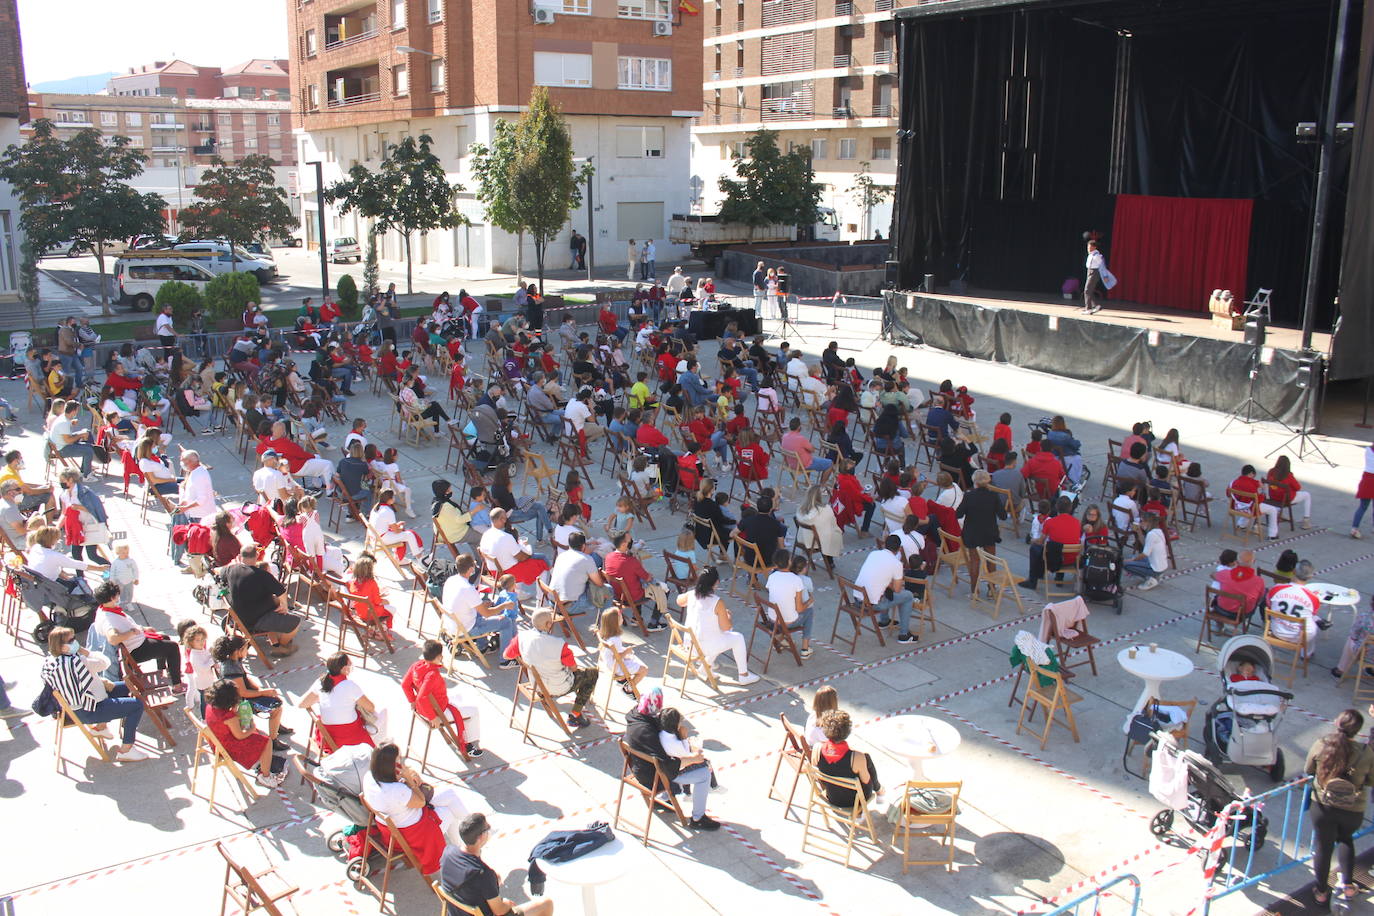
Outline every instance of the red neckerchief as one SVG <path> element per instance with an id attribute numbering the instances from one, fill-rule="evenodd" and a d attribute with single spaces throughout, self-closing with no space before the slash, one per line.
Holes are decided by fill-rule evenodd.
<path id="1" fill-rule="evenodd" d="M 821 756 L 829 763 L 833 764 L 837 762 L 841 759 L 848 753 L 849 749 L 847 742 L 843 741 L 836 742 L 830 741 L 826 741 L 820 747 Z"/>
<path id="2" fill-rule="evenodd" d="M 102 605 L 100 610 L 123 617 L 128 617 L 127 613 L 119 605 L 112 605 L 108 606 Z"/>
<path id="3" fill-rule="evenodd" d="M 339 674 L 341 675 L 333 675 L 329 676 L 329 679 L 332 685 L 332 686 L 336 686 L 344 680 L 347 679 L 345 675 Z"/>

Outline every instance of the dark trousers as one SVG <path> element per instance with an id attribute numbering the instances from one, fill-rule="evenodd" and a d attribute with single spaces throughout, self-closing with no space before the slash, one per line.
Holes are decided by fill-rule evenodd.
<path id="1" fill-rule="evenodd" d="M 1100 272 L 1096 269 L 1088 270 L 1083 292 L 1084 308 L 1100 308 L 1100 303 L 1097 297 L 1102 288 Z"/>
<path id="2" fill-rule="evenodd" d="M 1362 825 L 1363 813 L 1324 806 L 1314 799 L 1309 811 L 1315 830 L 1313 868 L 1316 886 L 1319 891 L 1325 893 L 1330 891 L 1329 873 L 1333 849 L 1337 852 L 1337 872 L 1345 882 L 1353 881 L 1353 833 Z"/>
<path id="3" fill-rule="evenodd" d="M 146 639 L 144 643 L 129 653 L 136 662 L 156 660 L 160 668 L 165 669 L 172 684 L 180 684 L 182 679 L 180 650 L 178 644 L 171 640 L 162 640 Z"/>

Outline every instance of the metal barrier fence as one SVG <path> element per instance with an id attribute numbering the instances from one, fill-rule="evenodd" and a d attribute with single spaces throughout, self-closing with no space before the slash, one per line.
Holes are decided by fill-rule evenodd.
<path id="1" fill-rule="evenodd" d="M 1227 834 L 1232 840 L 1217 866 L 1216 879 L 1206 888 L 1203 908 L 1204 916 L 1208 913 L 1213 902 L 1250 887 L 1310 861 L 1314 853 L 1314 830 L 1304 814 L 1309 805 L 1312 785 L 1311 777 L 1306 776 L 1245 800 L 1244 804 L 1255 807 L 1268 818 L 1267 835 L 1263 843 L 1240 843 L 1243 829 L 1248 834 L 1247 817 L 1233 820 Z M 1367 822 L 1354 835 L 1357 840 L 1374 832 L 1374 825 Z M 1283 817 L 1276 836 L 1275 823 L 1280 812 Z"/>
<path id="2" fill-rule="evenodd" d="M 881 297 L 849 296 L 838 294 L 832 297 L 798 297 L 794 295 L 787 295 L 789 315 L 793 320 L 804 318 L 809 321 L 815 321 L 819 315 L 830 317 L 832 329 L 837 328 L 840 321 L 859 320 L 879 321 L 882 316 L 882 301 Z M 755 309 L 760 320 L 775 320 L 782 318 L 775 299 L 770 297 L 736 296 L 716 296 L 717 300 L 722 301 L 734 308 Z"/>
<path id="3" fill-rule="evenodd" d="M 1098 916 L 1102 900 L 1107 897 L 1123 896 L 1124 889 L 1112 890 L 1123 883 L 1129 884 L 1129 911 L 1121 911 L 1131 916 L 1135 916 L 1139 909 L 1141 897 L 1141 882 L 1134 874 L 1124 874 L 1079 896 L 1049 911 L 1041 916 L 1058 916 L 1063 913 L 1072 916 Z M 1091 904 L 1087 910 L 1080 910 L 1086 904 Z"/>

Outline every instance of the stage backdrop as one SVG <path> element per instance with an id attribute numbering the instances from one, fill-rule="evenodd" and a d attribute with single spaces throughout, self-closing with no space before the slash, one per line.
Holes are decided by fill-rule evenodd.
<path id="1" fill-rule="evenodd" d="M 1212 289 L 1231 289 L 1236 298 L 1244 300 L 1252 213 L 1252 200 L 1142 196 L 1122 194 L 1116 200 L 1108 265 L 1119 281 L 1110 298 L 1192 311 L 1206 311 Z"/>

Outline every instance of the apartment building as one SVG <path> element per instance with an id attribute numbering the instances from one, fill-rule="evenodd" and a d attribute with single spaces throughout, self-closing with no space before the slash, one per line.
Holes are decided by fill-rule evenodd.
<path id="1" fill-rule="evenodd" d="M 679 0 L 296 0 L 291 8 L 293 93 L 303 111 L 296 138 L 300 163 L 321 162 L 326 186 L 355 164 L 376 167 L 385 148 L 408 135 L 428 134 L 452 181 L 465 185 L 458 204 L 472 224 L 411 239 L 416 264 L 510 271 L 517 262 L 517 239 L 486 224 L 472 188 L 470 144 L 491 140 L 497 119 L 517 120 L 534 86 L 546 86 L 569 123 L 576 157 L 593 161 L 592 206 L 575 211 L 563 236 L 551 244 L 547 267 L 566 267 L 567 239 L 574 228 L 590 238 L 596 264 L 624 263 L 627 240 L 654 238 L 660 263 L 684 254 L 665 243 L 667 220 L 689 207 L 690 121 L 702 112 L 700 56 L 704 17 L 679 10 Z M 313 213 L 318 207 L 312 170 L 301 168 L 306 244 L 319 244 Z M 341 215 L 331 206 L 326 213 L 326 233 L 364 238 L 368 228 L 355 214 Z M 381 257 L 399 260 L 402 242 L 394 232 L 381 239 Z M 527 270 L 533 265 L 533 245 L 527 242 L 522 259 Z"/>
<path id="2" fill-rule="evenodd" d="M 290 80 L 285 59 L 253 59 L 226 69 L 193 65 L 181 60 L 164 61 L 129 69 L 127 73 L 111 77 L 108 94 L 120 96 L 152 96 L 190 99 L 234 98 L 288 101 Z"/>
<path id="3" fill-rule="evenodd" d="M 0 0 L 0 150 L 21 142 L 21 127 L 28 119 L 28 101 L 16 0 Z M 19 221 L 19 203 L 10 185 L 0 181 L 0 302 L 14 302 L 18 297 L 18 271 L 20 236 Z"/>
<path id="4" fill-rule="evenodd" d="M 743 153 L 745 138 L 762 127 L 778 131 L 782 148 L 809 147 L 818 180 L 826 186 L 821 204 L 836 209 L 843 239 L 872 238 L 877 231 L 887 238 L 891 219 L 891 196 L 865 211 L 852 189 L 864 162 L 876 185 L 895 186 L 898 77 L 893 0 L 704 0 L 703 115 L 693 129 L 692 167 L 693 211 L 711 213 L 720 205 L 718 178 L 733 175 L 732 157 Z"/>

